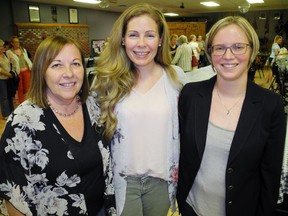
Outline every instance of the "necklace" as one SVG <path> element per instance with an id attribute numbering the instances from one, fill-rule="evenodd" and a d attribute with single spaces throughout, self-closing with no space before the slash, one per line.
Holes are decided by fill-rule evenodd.
<path id="1" fill-rule="evenodd" d="M 67 113 L 69 114 L 59 112 L 57 109 L 52 106 L 48 99 L 47 98 L 47 102 L 52 111 L 60 116 L 65 118 L 68 117 L 69 117 L 75 114 L 79 107 L 81 103 L 80 98 L 78 95 L 76 97 L 77 103 L 74 110 L 70 113 Z"/>
<path id="2" fill-rule="evenodd" d="M 222 101 L 219 93 L 217 88 L 215 88 L 219 99 L 221 104 L 225 109 L 227 111 L 226 115 L 228 116 L 229 115 L 231 110 L 235 107 L 236 107 L 236 106 L 241 99 L 243 95 L 241 95 L 237 101 L 231 106 L 233 107 L 227 108 Z"/>

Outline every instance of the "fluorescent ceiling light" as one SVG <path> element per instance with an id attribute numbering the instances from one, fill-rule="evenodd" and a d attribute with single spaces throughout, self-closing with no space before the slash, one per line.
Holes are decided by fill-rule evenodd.
<path id="1" fill-rule="evenodd" d="M 218 3 L 214 2 L 200 2 L 200 4 L 210 7 L 220 6 Z"/>
<path id="2" fill-rule="evenodd" d="M 102 2 L 99 0 L 73 0 L 76 2 L 86 3 L 93 4 L 98 4 Z"/>
<path id="3" fill-rule="evenodd" d="M 165 16 L 169 16 L 174 17 L 179 16 L 179 14 L 175 13 L 164 13 Z"/>
<path id="4" fill-rule="evenodd" d="M 247 0 L 247 2 L 251 4 L 260 3 L 264 3 L 264 0 Z"/>
<path id="5" fill-rule="evenodd" d="M 39 7 L 35 6 L 29 6 L 29 9 L 34 10 L 39 10 Z"/>

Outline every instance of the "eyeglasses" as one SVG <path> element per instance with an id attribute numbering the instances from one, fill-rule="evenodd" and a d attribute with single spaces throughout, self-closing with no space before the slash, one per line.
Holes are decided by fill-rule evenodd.
<path id="1" fill-rule="evenodd" d="M 236 43 L 228 47 L 225 47 L 227 46 L 221 44 L 219 45 L 215 45 L 211 47 L 212 49 L 212 54 L 216 56 L 220 56 L 225 54 L 228 48 L 234 55 L 241 55 L 246 53 L 247 49 L 247 47 L 251 47 L 250 46 L 249 44 L 241 43 Z"/>

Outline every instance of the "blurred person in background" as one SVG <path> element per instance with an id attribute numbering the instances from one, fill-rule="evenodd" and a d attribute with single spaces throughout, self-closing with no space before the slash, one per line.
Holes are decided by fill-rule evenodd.
<path id="1" fill-rule="evenodd" d="M 178 39 L 178 35 L 174 34 L 173 33 L 170 37 L 170 43 L 169 41 L 170 48 L 170 52 L 172 59 L 173 59 L 176 53 L 176 51 L 178 47 L 177 43 Z"/>
<path id="2" fill-rule="evenodd" d="M 32 63 L 25 48 L 21 47 L 19 38 L 16 36 L 12 36 L 10 39 L 10 44 L 11 48 L 6 51 L 7 55 L 14 66 L 15 64 L 15 69 L 20 79 L 19 85 L 18 88 L 18 100 L 20 104 L 24 101 L 26 93 L 27 93 L 30 85 L 30 71 L 32 67 Z"/>
<path id="3" fill-rule="evenodd" d="M 202 67 L 207 66 L 207 62 L 205 54 L 205 42 L 200 34 L 199 36 L 198 34 L 197 40 L 198 46 L 200 50 L 199 57 L 199 66 L 197 67 Z"/>
<path id="4" fill-rule="evenodd" d="M 271 84 L 273 76 L 273 74 L 276 78 L 276 81 L 279 85 L 280 81 L 280 79 L 278 70 L 278 66 L 276 64 L 276 59 L 280 52 L 281 47 L 279 46 L 281 45 L 283 41 L 283 37 L 280 35 L 275 35 L 273 43 L 271 47 L 271 52 L 268 60 L 269 64 L 269 69 L 267 79 L 267 83 Z"/>
<path id="5" fill-rule="evenodd" d="M 192 50 L 188 43 L 187 37 L 185 35 L 181 35 L 178 40 L 178 41 L 180 44 L 177 49 L 176 52 L 176 53 L 172 61 L 173 66 L 174 65 L 177 65 L 182 68 L 184 72 L 188 72 L 192 70 Z"/>
<path id="6" fill-rule="evenodd" d="M 195 61 L 197 63 L 194 63 L 193 59 L 191 59 L 192 61 L 192 70 L 194 70 L 198 68 L 199 64 L 199 57 L 200 51 L 201 51 L 197 42 L 197 38 L 196 35 L 192 34 L 193 35 L 190 35 L 189 39 L 190 43 L 189 41 L 189 46 L 191 47 L 192 51 L 192 58 L 196 57 L 197 62 Z"/>
<path id="7" fill-rule="evenodd" d="M 0 41 L 0 102 L 2 118 L 6 121 L 8 117 L 14 109 L 13 101 L 13 97 L 9 94 L 8 89 L 8 82 L 9 78 L 13 78 L 13 76 L 10 72 L 11 68 L 10 61 L 5 52 L 4 42 L 1 38 Z"/>

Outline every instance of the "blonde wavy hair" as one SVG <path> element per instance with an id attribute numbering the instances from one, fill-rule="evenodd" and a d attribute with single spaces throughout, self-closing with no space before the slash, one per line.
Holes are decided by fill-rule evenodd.
<path id="1" fill-rule="evenodd" d="M 111 140 L 115 132 L 118 120 L 114 111 L 115 107 L 119 101 L 130 93 L 132 88 L 135 86 L 137 78 L 137 71 L 133 63 L 126 54 L 124 45 L 122 45 L 122 40 L 126 33 L 128 23 L 133 18 L 138 17 L 143 15 L 147 15 L 153 19 L 157 24 L 159 33 L 161 40 L 161 45 L 158 50 L 154 61 L 162 66 L 171 80 L 176 87 L 181 86 L 179 82 L 175 71 L 171 65 L 171 58 L 169 52 L 169 33 L 167 24 L 161 11 L 151 5 L 144 3 L 139 3 L 127 8 L 120 16 L 114 24 L 109 38 L 109 42 L 101 54 L 98 61 L 96 74 L 91 86 L 91 90 L 96 92 L 102 114 L 98 122 L 100 124 L 104 125 L 104 134 L 107 139 Z"/>

